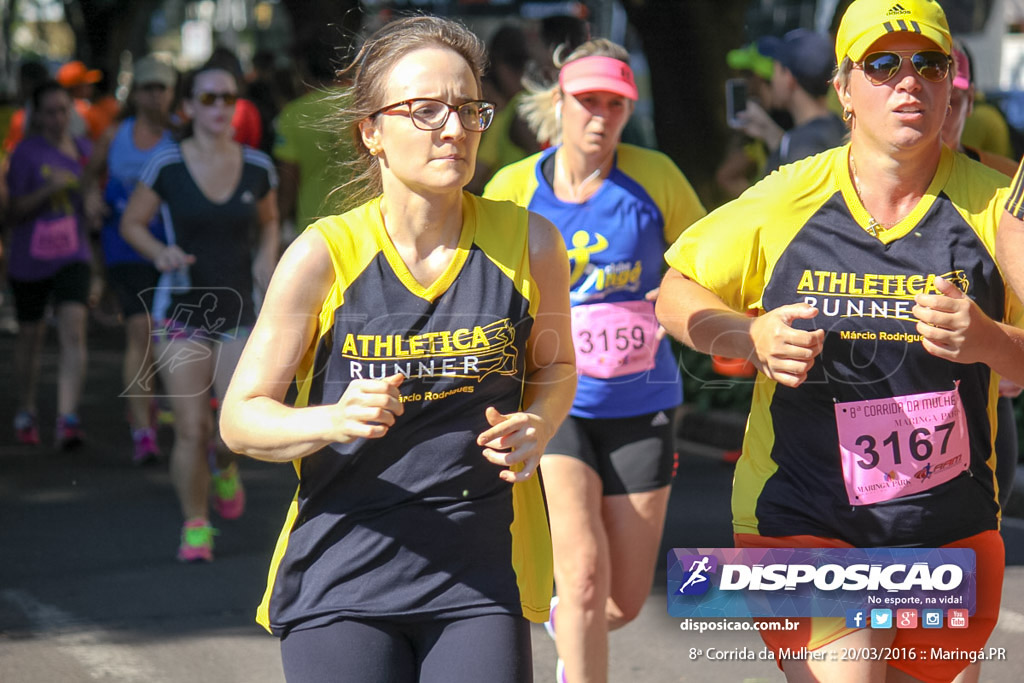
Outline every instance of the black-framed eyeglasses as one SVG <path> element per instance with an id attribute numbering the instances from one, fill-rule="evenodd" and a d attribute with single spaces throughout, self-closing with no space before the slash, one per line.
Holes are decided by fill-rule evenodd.
<path id="1" fill-rule="evenodd" d="M 195 94 L 195 99 L 202 105 L 207 107 L 211 106 L 219 99 L 223 101 L 225 105 L 230 106 L 236 104 L 238 97 L 238 93 L 220 92 L 214 92 L 208 91 Z"/>
<path id="2" fill-rule="evenodd" d="M 853 64 L 854 68 L 859 68 L 863 70 L 866 78 L 874 85 L 880 85 L 889 81 L 899 72 L 905 55 L 909 56 L 910 61 L 915 71 L 923 78 L 930 81 L 937 82 L 944 80 L 948 75 L 951 64 L 951 58 L 943 52 L 935 50 L 925 50 L 914 52 L 905 52 L 889 51 L 877 52 L 866 55 L 861 61 Z"/>
<path id="3" fill-rule="evenodd" d="M 406 112 L 416 128 L 427 131 L 439 130 L 444 127 L 451 113 L 456 112 L 463 127 L 468 131 L 481 132 L 489 127 L 493 119 L 495 107 L 492 103 L 484 101 L 471 101 L 456 106 L 436 99 L 424 98 L 416 98 L 395 103 L 385 106 L 373 113 L 372 117 L 402 107 L 406 107 Z"/>

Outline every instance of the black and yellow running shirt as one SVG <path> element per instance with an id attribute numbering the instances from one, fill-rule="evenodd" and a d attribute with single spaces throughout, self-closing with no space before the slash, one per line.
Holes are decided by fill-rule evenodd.
<path id="1" fill-rule="evenodd" d="M 484 415 L 487 405 L 507 414 L 521 409 L 526 353 L 539 296 L 529 265 L 528 212 L 509 202 L 493 202 L 464 193 L 464 230 L 450 266 L 433 284 L 424 287 L 412 277 L 386 232 L 377 199 L 343 215 L 320 219 L 309 228 L 324 237 L 337 277 L 320 311 L 317 336 L 296 377 L 299 406 L 336 403 L 351 381 L 405 374 L 400 390 L 405 411 L 384 437 L 331 445 L 296 462 L 300 482 L 272 561 L 269 583 L 257 620 L 277 635 L 350 617 L 398 619 L 449 618 L 498 613 L 521 614 L 537 622 L 546 620 L 552 585 L 550 543 L 538 477 L 511 486 L 498 477 L 500 468 L 485 460 L 475 438 L 490 427 Z"/>
<path id="2" fill-rule="evenodd" d="M 917 293 L 936 293 L 935 277 L 949 279 L 993 319 L 1019 323 L 1021 307 L 998 270 L 994 257 L 994 235 L 1006 196 L 1006 177 L 945 148 L 933 181 L 915 209 L 895 226 L 870 233 L 871 218 L 860 202 L 848 174 L 849 146 L 831 150 L 780 169 L 685 232 L 666 254 L 667 263 L 738 310 L 768 310 L 802 301 L 817 307 L 817 317 L 795 322 L 795 328 L 826 330 L 824 348 L 801 387 L 787 388 L 759 374 L 733 492 L 734 532 L 769 536 L 812 535 L 837 538 L 858 546 L 937 546 L 998 526 L 993 447 L 997 382 L 987 365 L 946 362 L 924 351 L 912 311 Z"/>

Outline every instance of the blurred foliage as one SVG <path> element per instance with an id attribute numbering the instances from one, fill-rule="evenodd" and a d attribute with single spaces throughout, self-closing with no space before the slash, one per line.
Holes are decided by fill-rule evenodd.
<path id="1" fill-rule="evenodd" d="M 709 355 L 696 351 L 673 341 L 673 349 L 679 364 L 683 382 L 685 404 L 699 411 L 717 410 L 728 411 L 744 414 L 749 413 L 754 383 L 754 378 L 738 378 L 726 377 L 715 372 L 712 368 L 712 361 Z"/>

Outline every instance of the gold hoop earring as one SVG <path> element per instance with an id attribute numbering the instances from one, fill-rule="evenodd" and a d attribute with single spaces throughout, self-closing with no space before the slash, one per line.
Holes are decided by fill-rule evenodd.
<path id="1" fill-rule="evenodd" d="M 849 122 L 853 119 L 853 114 L 852 110 L 844 109 L 842 116 L 844 122 Z"/>

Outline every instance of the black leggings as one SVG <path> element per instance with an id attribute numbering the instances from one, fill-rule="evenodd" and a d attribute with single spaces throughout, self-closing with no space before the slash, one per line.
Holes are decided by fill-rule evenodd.
<path id="1" fill-rule="evenodd" d="M 287 683 L 480 683 L 531 683 L 533 679 L 532 656 L 529 624 L 524 617 L 512 615 L 489 615 L 480 617 L 403 623 L 372 619 L 348 619 L 319 627 L 289 632 L 281 641 L 283 667 Z"/>

